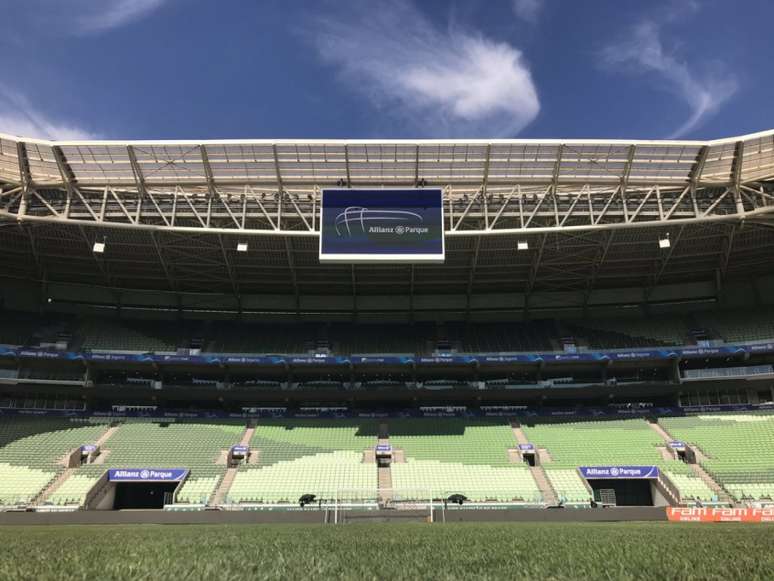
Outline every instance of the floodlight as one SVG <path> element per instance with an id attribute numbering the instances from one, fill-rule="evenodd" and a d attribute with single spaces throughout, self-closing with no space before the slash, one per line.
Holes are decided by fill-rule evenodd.
<path id="1" fill-rule="evenodd" d="M 528 242 L 524 240 L 517 242 L 517 250 L 520 251 L 528 250 L 529 246 Z"/>
<path id="2" fill-rule="evenodd" d="M 93 252 L 99 254 L 101 254 L 105 252 L 106 244 L 104 241 L 100 242 L 101 241 L 96 241 L 93 246 Z"/>
<path id="3" fill-rule="evenodd" d="M 238 242 L 237 247 L 238 248 L 236 248 L 238 252 L 247 252 L 248 250 L 248 243 L 246 242 Z"/>
<path id="4" fill-rule="evenodd" d="M 659 239 L 659 248 L 661 249 L 665 249 L 671 247 L 671 243 L 668 237 L 664 237 Z"/>

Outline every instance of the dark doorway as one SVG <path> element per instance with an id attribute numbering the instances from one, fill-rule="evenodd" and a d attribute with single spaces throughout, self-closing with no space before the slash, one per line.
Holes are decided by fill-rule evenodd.
<path id="1" fill-rule="evenodd" d="M 165 503 L 165 496 L 170 500 L 178 484 L 177 482 L 159 483 L 131 482 L 133 483 L 117 483 L 114 505 L 114 509 L 118 510 L 125 509 L 162 509 Z"/>
<path id="2" fill-rule="evenodd" d="M 607 502 L 607 498 L 603 498 L 601 491 L 613 491 L 615 495 L 615 504 L 618 506 L 653 506 L 653 499 L 651 489 L 651 481 L 647 479 L 589 479 L 588 481 L 594 492 L 594 499 L 598 502 Z"/>

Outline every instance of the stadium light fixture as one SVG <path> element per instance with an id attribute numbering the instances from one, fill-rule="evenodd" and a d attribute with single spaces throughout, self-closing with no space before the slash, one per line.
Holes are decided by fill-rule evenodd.
<path id="1" fill-rule="evenodd" d="M 247 252 L 248 250 L 248 243 L 246 242 L 238 242 L 237 247 L 237 251 L 240 252 Z"/>
<path id="2" fill-rule="evenodd" d="M 93 247 L 93 252 L 96 254 L 102 254 L 105 252 L 106 244 L 106 240 L 104 239 L 101 241 L 95 241 Z"/>
<path id="3" fill-rule="evenodd" d="M 671 243 L 667 233 L 667 235 L 659 239 L 659 248 L 662 249 L 666 249 L 670 247 Z"/>
<path id="4" fill-rule="evenodd" d="M 527 241 L 523 240 L 517 242 L 517 250 L 520 251 L 528 250 L 529 249 L 529 245 Z"/>

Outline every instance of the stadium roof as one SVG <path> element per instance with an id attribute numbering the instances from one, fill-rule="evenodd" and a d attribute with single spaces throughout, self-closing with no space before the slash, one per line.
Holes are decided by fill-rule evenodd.
<path id="1" fill-rule="evenodd" d="M 84 187 L 134 187 L 140 179 L 146 187 L 206 186 L 212 182 L 219 186 L 274 185 L 279 180 L 287 186 L 317 186 L 345 179 L 351 184 L 408 184 L 422 179 L 437 184 L 511 184 L 516 180 L 522 183 L 612 183 L 625 179 L 631 184 L 679 185 L 694 181 L 707 184 L 722 184 L 730 182 L 736 157 L 741 154 L 740 177 L 743 182 L 770 179 L 774 174 L 774 130 L 740 137 L 710 141 L 543 140 L 272 140 L 176 141 L 47 141 L 16 138 L 0 134 L 0 179 L 9 183 L 21 183 L 27 170 L 32 182 L 41 186 L 62 183 L 61 164 L 68 166 L 71 179 Z"/>
<path id="2" fill-rule="evenodd" d="M 538 291 L 575 290 L 588 297 L 594 289 L 641 287 L 647 296 L 659 285 L 703 280 L 716 281 L 770 273 L 774 255 L 774 130 L 735 138 L 707 141 L 534 140 L 360 140 L 102 141 L 55 142 L 0 136 L 0 276 L 62 283 L 90 281 L 107 287 L 186 292 L 295 295 L 297 304 L 303 295 L 458 294 L 469 298 L 493 292 L 531 294 Z M 319 190 L 332 186 L 360 188 L 432 186 L 444 189 L 448 257 L 444 265 L 321 265 L 317 258 Z M 92 251 L 94 241 L 108 241 L 108 252 L 98 257 Z M 236 241 L 249 241 L 249 253 L 235 252 Z M 528 240 L 529 250 L 516 252 L 516 241 Z M 670 247 L 659 248 L 658 241 L 670 237 Z"/>

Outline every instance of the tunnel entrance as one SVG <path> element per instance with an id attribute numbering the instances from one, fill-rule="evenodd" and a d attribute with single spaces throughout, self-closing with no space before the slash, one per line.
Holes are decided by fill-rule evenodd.
<path id="1" fill-rule="evenodd" d="M 588 481 L 592 488 L 594 495 L 594 500 L 603 505 L 628 506 L 654 506 L 652 491 L 651 481 L 640 479 L 590 479 Z"/>
<path id="2" fill-rule="evenodd" d="M 165 504 L 171 504 L 174 499 L 174 492 L 178 485 L 176 482 L 166 483 L 121 482 L 116 484 L 115 497 L 113 508 L 115 510 L 134 509 L 163 509 Z"/>

